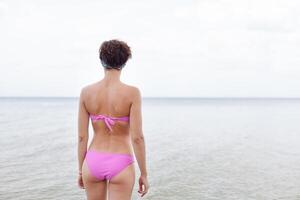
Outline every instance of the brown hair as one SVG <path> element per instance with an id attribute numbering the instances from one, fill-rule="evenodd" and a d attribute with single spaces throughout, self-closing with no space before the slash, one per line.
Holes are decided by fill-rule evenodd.
<path id="1" fill-rule="evenodd" d="M 130 47 L 124 42 L 119 40 L 113 39 L 114 40 L 104 41 L 101 45 L 99 51 L 99 57 L 102 63 L 103 67 L 104 67 L 108 69 L 114 68 L 112 69 L 120 69 L 124 67 L 128 59 L 132 57 Z"/>

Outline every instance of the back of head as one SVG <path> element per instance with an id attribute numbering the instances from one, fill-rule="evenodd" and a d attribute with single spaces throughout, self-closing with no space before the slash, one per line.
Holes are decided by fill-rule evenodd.
<path id="1" fill-rule="evenodd" d="M 132 57 L 130 47 L 124 42 L 119 40 L 113 39 L 114 40 L 104 41 L 101 45 L 99 51 L 99 56 L 102 64 L 104 68 L 109 69 L 118 69 L 118 70 L 122 69 L 125 65 L 128 59 Z"/>

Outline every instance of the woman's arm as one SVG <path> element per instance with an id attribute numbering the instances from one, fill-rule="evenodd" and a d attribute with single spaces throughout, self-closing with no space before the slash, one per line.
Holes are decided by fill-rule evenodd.
<path id="1" fill-rule="evenodd" d="M 137 160 L 140 170 L 141 174 L 139 180 L 139 188 L 138 192 L 140 193 L 142 198 L 148 191 L 149 187 L 147 176 L 146 161 L 145 142 L 142 127 L 142 122 L 141 101 L 141 94 L 138 88 L 135 88 L 135 90 L 133 96 L 133 100 L 130 111 L 130 130 L 131 140 L 133 145 L 135 156 Z"/>
<path id="2" fill-rule="evenodd" d="M 142 127 L 142 122 L 141 101 L 141 94 L 138 88 L 135 88 L 132 105 L 131 104 L 130 117 L 130 133 L 133 146 L 135 155 L 140 169 L 141 175 L 143 175 L 147 176 L 146 164 L 145 145 L 144 137 Z"/>
<path id="3" fill-rule="evenodd" d="M 89 115 L 84 104 L 84 89 L 82 89 L 80 95 L 79 103 L 78 122 L 78 169 L 80 174 L 82 171 L 82 167 L 86 152 L 87 152 L 87 148 L 89 133 L 88 129 L 89 125 Z"/>

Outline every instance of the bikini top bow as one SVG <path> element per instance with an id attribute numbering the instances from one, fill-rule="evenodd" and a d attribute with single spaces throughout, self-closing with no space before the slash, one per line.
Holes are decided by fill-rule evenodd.
<path id="1" fill-rule="evenodd" d="M 108 128 L 109 128 L 110 131 L 112 131 L 112 125 L 116 124 L 115 123 L 114 119 L 115 120 L 129 121 L 128 120 L 129 118 L 127 116 L 123 117 L 111 117 L 103 115 L 94 115 L 90 114 L 91 120 L 94 121 L 103 120 Z"/>

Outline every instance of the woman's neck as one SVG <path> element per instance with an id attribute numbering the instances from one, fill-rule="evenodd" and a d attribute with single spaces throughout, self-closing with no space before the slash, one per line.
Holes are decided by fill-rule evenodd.
<path id="1" fill-rule="evenodd" d="M 109 83 L 112 82 L 120 82 L 120 80 L 121 70 L 111 69 L 107 70 L 109 69 L 105 69 L 105 75 L 103 79 L 104 81 Z"/>

